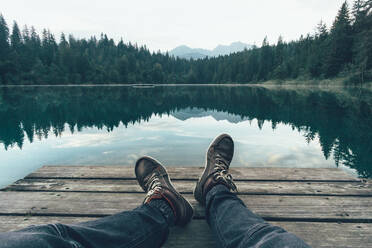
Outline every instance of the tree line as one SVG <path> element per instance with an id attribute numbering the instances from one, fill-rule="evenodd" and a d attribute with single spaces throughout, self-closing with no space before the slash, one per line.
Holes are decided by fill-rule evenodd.
<path id="1" fill-rule="evenodd" d="M 88 127 L 94 127 L 111 131 L 122 125 L 126 126 L 147 121 L 154 115 L 170 115 L 189 108 L 228 113 L 249 121 L 257 119 L 258 128 L 262 128 L 265 122 L 269 122 L 273 130 L 280 125 L 287 125 L 302 133 L 307 142 L 318 139 L 325 158 L 333 157 L 337 165 L 343 165 L 357 170 L 360 176 L 372 178 L 372 133 L 369 129 L 372 125 L 372 90 L 350 87 L 341 91 L 328 89 L 314 90 L 310 88 L 292 89 L 257 87 L 221 87 L 217 86 L 185 87 L 159 87 L 144 89 L 128 87 L 60 87 L 42 87 L 0 88 L 0 145 L 4 145 L 5 149 L 15 146 L 22 148 L 24 142 L 47 138 L 52 135 L 59 136 L 67 132 L 78 132 Z M 241 129 L 244 133 L 244 124 Z M 247 129 L 250 124 L 246 123 Z"/>
<path id="2" fill-rule="evenodd" d="M 61 34 L 59 40 L 48 30 L 44 29 L 40 36 L 33 27 L 26 26 L 21 30 L 15 21 L 11 30 L 2 15 L 0 15 L 0 85 L 17 84 L 77 84 L 92 83 L 96 84 L 119 83 L 227 83 L 235 82 L 240 83 L 260 82 L 270 80 L 311 79 L 325 79 L 337 77 L 346 77 L 350 83 L 362 83 L 372 80 L 372 0 L 355 0 L 350 8 L 346 0 L 342 5 L 330 29 L 323 22 L 319 23 L 314 34 L 308 34 L 294 41 L 286 42 L 280 36 L 276 44 L 269 44 L 266 36 L 261 46 L 229 55 L 193 60 L 176 58 L 168 54 L 150 52 L 146 47 L 130 43 L 126 43 L 121 39 L 117 44 L 103 33 L 99 38 L 77 39 L 70 35 Z"/>

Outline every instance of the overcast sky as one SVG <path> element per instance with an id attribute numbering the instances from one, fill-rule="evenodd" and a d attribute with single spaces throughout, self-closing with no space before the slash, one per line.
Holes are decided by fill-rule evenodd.
<path id="1" fill-rule="evenodd" d="M 93 35 L 98 35 L 102 32 L 117 40 L 123 37 L 125 41 L 146 45 L 152 50 L 170 50 L 179 45 L 184 44 L 193 47 L 212 49 L 219 44 L 229 44 L 236 41 L 260 45 L 266 34 L 271 42 L 275 42 L 281 34 L 285 40 L 297 39 L 302 34 L 312 33 L 316 25 L 321 19 L 330 26 L 344 0 L 212 0 L 189 0 L 185 1 L 175 0 L 50 0 L 1 0 L 1 11 L 9 25 L 16 20 L 20 26 L 29 25 L 34 25 L 37 29 L 48 28 L 59 37 L 61 32 L 70 33 L 77 37 L 89 37 Z"/>

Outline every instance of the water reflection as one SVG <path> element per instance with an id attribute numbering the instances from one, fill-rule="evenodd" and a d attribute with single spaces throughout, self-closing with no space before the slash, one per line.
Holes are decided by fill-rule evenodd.
<path id="1" fill-rule="evenodd" d="M 324 157 L 332 159 L 336 165 L 356 169 L 361 177 L 372 177 L 372 94 L 370 90 L 347 89 L 271 88 L 257 87 L 158 87 L 145 89 L 126 87 L 53 87 L 0 88 L 0 141 L 6 150 L 12 147 L 22 148 L 25 143 L 33 143 L 35 139 L 41 139 L 43 144 L 62 149 L 69 149 L 71 155 L 77 147 L 87 147 L 80 156 L 80 163 L 89 162 L 84 160 L 85 156 L 94 156 L 97 147 L 105 147 L 106 155 L 110 155 L 110 164 L 120 151 L 115 149 L 127 149 L 127 161 L 142 146 L 150 155 L 153 149 L 166 149 L 167 140 L 173 140 L 173 145 L 181 135 L 182 142 L 199 147 L 207 146 L 211 135 L 229 129 L 243 146 L 245 140 L 256 139 L 258 147 L 251 149 L 249 155 L 238 154 L 238 164 L 248 165 L 243 161 L 252 158 L 249 166 L 260 166 L 259 157 L 266 156 L 265 164 L 286 165 L 302 164 L 296 166 L 317 166 L 317 156 L 308 149 L 300 149 L 307 143 L 289 138 L 293 130 L 302 133 L 304 141 L 311 144 L 311 140 L 318 140 Z M 178 151 L 169 152 L 168 164 L 178 164 L 187 163 L 193 165 L 199 164 L 203 158 L 189 153 L 195 151 L 184 146 L 172 147 Z M 272 144 L 285 149 L 294 148 L 283 156 L 271 155 L 266 152 Z M 251 122 L 258 126 L 257 133 L 248 128 Z M 61 143 L 50 135 L 58 137 L 63 134 L 65 140 Z M 115 162 L 126 164 L 123 157 L 117 156 Z M 108 163 L 99 152 L 99 161 L 103 164 Z M 94 130 L 98 128 L 108 130 L 98 134 Z M 273 131 L 281 134 L 275 142 Z M 9 157 L 0 161 L 9 163 L 13 160 Z M 177 123 L 177 129 L 172 130 L 172 123 Z M 67 157 L 66 164 L 74 162 Z M 77 156 L 69 156 L 76 162 Z M 236 124 L 233 128 L 225 123 Z M 80 136 L 73 133 L 83 131 Z M 151 135 L 146 136 L 146 132 L 151 131 Z M 200 134 L 199 139 L 195 139 L 196 134 Z M 21 150 L 16 152 L 25 156 Z M 213 121 L 220 121 L 216 126 Z M 147 138 L 146 142 L 138 140 Z M 192 121 L 198 117 L 197 123 Z M 247 147 L 239 152 L 246 151 Z M 185 122 L 183 127 L 181 121 Z"/>

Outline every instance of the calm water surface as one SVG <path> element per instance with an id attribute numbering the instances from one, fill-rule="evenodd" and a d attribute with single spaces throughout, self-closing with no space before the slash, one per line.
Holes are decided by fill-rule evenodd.
<path id="1" fill-rule="evenodd" d="M 3 187 L 39 168 L 43 165 L 113 165 L 124 166 L 133 165 L 136 159 L 143 155 L 153 156 L 168 166 L 203 166 L 205 151 L 212 139 L 220 133 L 228 133 L 235 139 L 236 151 L 232 166 L 257 167 L 330 168 L 339 167 L 357 176 L 372 178 L 372 94 L 370 90 L 331 88 L 324 89 L 314 88 L 287 88 L 207 86 L 166 86 L 150 88 L 136 88 L 128 86 L 120 87 L 20 87 L 0 88 L 0 187 Z"/>

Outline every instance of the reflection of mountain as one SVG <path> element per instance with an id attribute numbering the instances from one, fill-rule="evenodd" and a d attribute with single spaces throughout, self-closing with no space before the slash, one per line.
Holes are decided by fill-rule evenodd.
<path id="1" fill-rule="evenodd" d="M 104 128 L 109 131 L 117 127 L 122 123 L 127 124 L 148 120 L 153 114 L 174 114 L 177 118 L 186 119 L 192 116 L 211 115 L 218 120 L 222 119 L 238 123 L 241 119 L 248 120 L 257 119 L 260 128 L 265 121 L 270 121 L 274 130 L 278 123 L 284 123 L 304 133 L 305 138 L 309 141 L 318 136 L 325 157 L 333 156 L 337 164 L 341 164 L 357 170 L 361 176 L 372 177 L 372 92 L 368 90 L 350 88 L 342 90 L 338 88 L 334 90 L 306 89 L 272 89 L 261 87 L 220 87 L 216 86 L 186 87 L 172 87 L 137 88 L 127 87 L 60 87 L 54 88 L 46 87 L 0 88 L 0 141 L 6 148 L 15 145 L 22 147 L 24 139 L 28 138 L 32 143 L 35 138 L 40 139 L 49 135 L 51 130 L 56 136 L 64 133 L 66 123 L 72 132 L 79 131 L 85 127 L 93 127 Z"/>
<path id="2" fill-rule="evenodd" d="M 188 108 L 177 111 L 171 114 L 171 115 L 180 120 L 186 120 L 192 118 L 197 118 L 210 116 L 214 118 L 215 120 L 219 121 L 226 120 L 231 123 L 238 123 L 244 121 L 245 119 L 240 116 L 232 114 L 230 114 L 226 112 L 208 111 L 201 109 L 195 109 Z"/>

